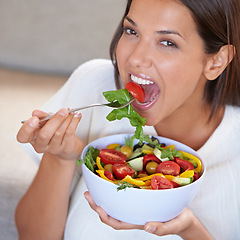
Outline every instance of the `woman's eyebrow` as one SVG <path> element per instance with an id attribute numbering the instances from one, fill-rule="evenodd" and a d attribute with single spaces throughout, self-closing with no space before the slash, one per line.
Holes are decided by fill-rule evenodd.
<path id="1" fill-rule="evenodd" d="M 177 35 L 184 39 L 182 35 L 178 32 L 174 30 L 160 30 L 155 32 L 158 34 L 163 35 Z M 136 27 L 137 27 L 137 25 L 132 19 L 127 16 L 124 18 L 131 24 Z"/>
<path id="2" fill-rule="evenodd" d="M 173 35 L 171 34 L 176 35 L 177 35 L 184 39 L 182 35 L 178 32 L 173 30 L 160 30 L 155 32 L 158 34 L 165 35 Z"/>
<path id="3" fill-rule="evenodd" d="M 127 16 L 126 15 L 125 19 L 134 26 L 138 27 L 137 26 L 137 25 L 132 19 Z"/>

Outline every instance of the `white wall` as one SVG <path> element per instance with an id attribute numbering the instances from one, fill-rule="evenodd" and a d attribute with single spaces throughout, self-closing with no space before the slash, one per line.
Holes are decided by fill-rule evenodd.
<path id="1" fill-rule="evenodd" d="M 28 70 L 37 72 L 54 73 L 68 75 L 81 63 L 93 58 L 109 58 L 109 45 L 113 34 L 117 26 L 124 11 L 126 0 L 0 0 L 0 66 L 13 68 L 23 70 Z"/>

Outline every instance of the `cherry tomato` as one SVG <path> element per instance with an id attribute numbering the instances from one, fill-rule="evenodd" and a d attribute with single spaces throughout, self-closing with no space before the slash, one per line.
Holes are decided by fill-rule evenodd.
<path id="1" fill-rule="evenodd" d="M 122 153 L 116 150 L 112 149 L 101 149 L 99 154 L 99 158 L 100 156 L 102 162 L 105 164 L 110 164 L 121 163 L 125 163 L 127 159 L 127 157 Z"/>
<path id="2" fill-rule="evenodd" d="M 147 172 L 150 174 L 155 174 L 156 173 L 156 169 L 158 165 L 159 164 L 153 161 L 151 161 L 147 163 L 146 168 Z"/>
<path id="3" fill-rule="evenodd" d="M 200 174 L 198 172 L 194 172 L 193 178 L 194 180 L 195 181 L 200 178 Z"/>
<path id="4" fill-rule="evenodd" d="M 157 163 L 161 163 L 161 160 L 158 158 L 153 154 L 148 154 L 144 156 L 143 161 L 143 168 L 145 168 L 148 162 L 153 161 Z"/>
<path id="5" fill-rule="evenodd" d="M 113 181 L 114 181 L 114 179 L 113 174 L 109 171 L 105 170 L 104 173 L 105 176 L 109 179 Z"/>
<path id="6" fill-rule="evenodd" d="M 159 176 L 153 176 L 151 180 L 151 185 L 152 189 L 156 190 L 161 189 L 169 189 L 173 188 L 173 184 L 171 183 L 172 182 L 163 177 Z"/>
<path id="7" fill-rule="evenodd" d="M 117 164 L 119 163 L 113 165 L 113 172 L 117 178 L 121 180 L 122 179 L 128 175 L 130 175 L 132 177 L 135 173 L 136 171 L 129 166 L 130 165 L 124 164 Z"/>
<path id="8" fill-rule="evenodd" d="M 128 158 L 131 156 L 132 152 L 133 152 L 131 147 L 125 145 L 121 147 L 120 150 L 125 156 L 126 154 L 127 159 Z"/>
<path id="9" fill-rule="evenodd" d="M 130 94 L 140 102 L 144 102 L 145 97 L 145 93 L 144 90 L 141 85 L 138 84 L 134 82 L 128 82 L 125 86 L 125 87 L 130 93 Z"/>
<path id="10" fill-rule="evenodd" d="M 161 173 L 165 175 L 171 175 L 175 176 L 179 175 L 180 171 L 180 167 L 176 162 L 172 161 L 165 161 L 161 163 L 160 163 L 156 169 L 156 173 Z"/>
<path id="11" fill-rule="evenodd" d="M 188 170 L 192 170 L 194 169 L 194 165 L 190 162 L 186 160 L 185 160 L 175 157 L 175 160 L 178 165 L 185 171 Z"/>

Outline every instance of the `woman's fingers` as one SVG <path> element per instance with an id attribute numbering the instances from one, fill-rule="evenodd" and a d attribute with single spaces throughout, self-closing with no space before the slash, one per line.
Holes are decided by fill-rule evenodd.
<path id="1" fill-rule="evenodd" d="M 36 110 L 31 114 L 34 116 L 24 123 L 17 136 L 17 140 L 22 143 L 26 143 L 30 142 L 34 148 L 38 153 L 45 153 L 47 152 L 58 155 L 64 158 L 74 158 L 78 157 L 81 152 L 83 147 L 83 143 L 80 139 L 76 137 L 75 133 L 78 125 L 81 118 L 81 114 L 77 112 L 73 114 L 69 114 L 68 109 L 60 109 L 50 120 L 40 123 L 40 119 L 44 117 L 48 116 L 48 114 L 40 110 Z"/>
<path id="2" fill-rule="evenodd" d="M 70 124 L 69 123 L 68 127 L 65 132 L 62 144 L 62 147 L 66 149 L 72 149 L 74 146 L 75 141 L 74 143 L 72 140 L 75 136 L 75 133 L 79 123 L 82 117 L 81 113 L 77 112 L 73 114 Z"/>
<path id="3" fill-rule="evenodd" d="M 35 110 L 32 112 L 32 116 L 35 116 L 39 118 L 40 119 L 48 116 L 49 114 L 43 111 L 39 110 Z"/>
<path id="4" fill-rule="evenodd" d="M 45 152 L 48 145 L 53 136 L 60 126 L 65 120 L 68 116 L 69 114 L 67 109 L 61 109 L 44 125 L 38 133 L 34 144 L 35 146 L 35 150 L 38 152 Z"/>
<path id="5" fill-rule="evenodd" d="M 165 222 L 149 222 L 145 224 L 144 229 L 146 231 L 153 234 L 160 236 L 162 236 L 170 234 L 177 234 L 181 232 L 187 228 L 191 223 L 194 215 L 190 209 L 186 208 L 181 214 L 172 220 Z"/>
<path id="6" fill-rule="evenodd" d="M 60 149 L 63 143 L 63 140 L 67 130 L 72 121 L 73 116 L 74 115 L 70 114 L 68 116 L 59 127 L 53 134 L 53 135 L 50 140 L 48 145 L 48 149 L 52 154 L 57 153 Z"/>
<path id="7" fill-rule="evenodd" d="M 22 126 L 17 135 L 17 140 L 22 143 L 26 143 L 31 142 L 34 140 L 35 136 L 34 135 L 34 131 L 35 133 L 37 128 L 38 129 L 40 128 L 39 123 L 39 119 L 45 117 L 49 115 L 47 113 L 40 110 L 34 110 L 32 113 L 32 117 L 25 122 Z"/>
<path id="8" fill-rule="evenodd" d="M 19 131 L 17 135 L 17 140 L 21 143 L 27 143 L 32 141 L 34 137 L 34 133 L 38 127 L 39 122 L 39 118 L 37 117 L 32 117 L 23 124 Z"/>
<path id="9" fill-rule="evenodd" d="M 93 200 L 89 192 L 85 192 L 84 195 L 88 202 L 91 208 L 98 213 L 100 218 L 102 222 L 113 228 L 117 230 L 121 230 L 126 229 L 124 230 L 131 229 L 138 229 L 142 230 L 144 226 L 140 225 L 137 225 L 124 222 L 117 220 L 109 216 L 101 207 L 97 206 L 95 202 Z"/>

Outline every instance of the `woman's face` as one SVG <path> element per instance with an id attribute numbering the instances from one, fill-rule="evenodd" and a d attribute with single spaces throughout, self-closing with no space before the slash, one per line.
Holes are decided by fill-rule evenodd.
<path id="1" fill-rule="evenodd" d="M 190 111 L 200 107 L 203 103 L 203 95 L 206 79 L 203 74 L 205 63 L 206 65 L 207 56 L 204 52 L 203 42 L 197 32 L 195 23 L 188 8 L 176 0 L 133 0 L 130 10 L 124 21 L 124 31 L 119 41 L 116 54 L 120 75 L 124 85 L 130 81 L 138 82 L 144 88 L 146 97 L 144 103 L 141 104 L 135 101 L 133 105 L 134 109 L 142 116 L 147 118 L 147 125 L 155 125 L 163 121 L 178 115 L 180 113 L 191 114 Z"/>

